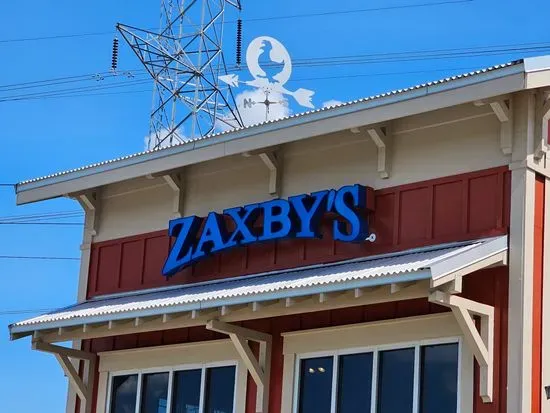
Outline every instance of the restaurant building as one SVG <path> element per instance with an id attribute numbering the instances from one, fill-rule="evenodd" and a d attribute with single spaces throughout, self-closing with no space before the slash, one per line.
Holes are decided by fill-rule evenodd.
<path id="1" fill-rule="evenodd" d="M 29 336 L 34 350 L 53 353 L 70 381 L 67 412 L 128 413 L 315 413 L 550 412 L 550 331 L 544 324 L 550 313 L 548 212 L 550 169 L 547 159 L 550 106 L 550 57 L 536 57 L 191 141 L 19 183 L 16 188 L 18 205 L 66 196 L 78 201 L 86 213 L 77 301 L 74 305 L 9 326 L 12 341 Z M 71 349 L 58 344 L 73 341 Z"/>

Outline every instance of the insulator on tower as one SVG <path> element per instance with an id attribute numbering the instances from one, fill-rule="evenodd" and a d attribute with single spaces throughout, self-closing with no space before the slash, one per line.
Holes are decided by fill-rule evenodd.
<path id="1" fill-rule="evenodd" d="M 237 28 L 236 49 L 236 65 L 239 66 L 241 65 L 242 55 L 242 19 L 238 19 L 237 22 Z"/>
<path id="2" fill-rule="evenodd" d="M 118 38 L 115 37 L 113 40 L 112 53 L 112 62 L 111 69 L 112 71 L 116 71 L 118 66 Z"/>

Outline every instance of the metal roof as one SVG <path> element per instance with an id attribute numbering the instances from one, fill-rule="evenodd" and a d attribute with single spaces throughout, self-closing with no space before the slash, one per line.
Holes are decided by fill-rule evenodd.
<path id="1" fill-rule="evenodd" d="M 36 331 L 142 317 L 152 316 L 279 299 L 296 297 L 397 283 L 424 280 L 435 280 L 492 256 L 507 251 L 507 236 L 441 245 L 331 264 L 256 275 L 154 291 L 137 292 L 123 295 L 101 297 L 55 311 L 10 325 L 10 332 L 19 336 Z"/>
<path id="2" fill-rule="evenodd" d="M 228 138 L 233 137 L 238 138 L 237 134 L 242 131 L 259 132 L 268 125 L 280 123 L 289 119 L 302 119 L 306 122 L 313 114 L 324 113 L 330 114 L 341 108 L 353 107 L 363 103 L 373 101 L 392 96 L 404 94 L 408 92 L 453 82 L 462 79 L 469 78 L 509 68 L 513 66 L 518 66 L 524 63 L 524 58 L 506 63 L 493 66 L 424 83 L 401 89 L 392 90 L 387 92 L 359 99 L 300 113 L 277 119 L 237 128 L 231 130 L 208 135 L 191 139 L 183 143 L 179 143 L 157 149 L 143 151 L 137 153 L 68 170 L 32 179 L 22 181 L 16 186 L 22 186 L 49 179 L 97 168 L 135 158 L 145 157 L 150 154 L 164 153 L 168 156 L 173 148 L 189 147 L 191 151 L 199 142 L 215 140 L 217 138 L 226 137 Z"/>

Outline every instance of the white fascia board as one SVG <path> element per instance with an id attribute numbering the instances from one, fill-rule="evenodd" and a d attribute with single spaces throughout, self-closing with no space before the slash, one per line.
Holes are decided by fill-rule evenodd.
<path id="1" fill-rule="evenodd" d="M 280 299 L 314 295 L 321 293 L 327 293 L 351 290 L 358 288 L 365 288 L 404 282 L 418 281 L 430 279 L 431 275 L 429 270 L 421 270 L 416 272 L 396 274 L 389 276 L 375 277 L 347 282 L 319 285 L 298 289 L 290 289 L 260 294 L 253 294 L 213 300 L 201 301 L 174 306 L 156 307 L 148 309 L 123 312 L 102 315 L 53 321 L 49 322 L 20 325 L 13 324 L 9 326 L 10 335 L 31 334 L 36 331 L 50 330 L 66 327 L 76 327 L 86 324 L 90 325 L 112 321 L 119 321 L 132 319 L 138 317 L 142 318 L 161 315 L 216 308 L 224 305 L 229 306 L 255 302 L 270 301 Z"/>
<path id="2" fill-rule="evenodd" d="M 466 267 L 476 263 L 494 255 L 503 253 L 508 250 L 508 236 L 500 236 L 486 241 L 479 245 L 474 246 L 461 253 L 442 260 L 431 265 L 431 272 L 433 280 L 437 280 L 447 275 L 458 271 Z"/>
<path id="3" fill-rule="evenodd" d="M 530 89 L 541 88 L 550 86 L 550 56 L 538 56 L 524 59 L 526 89 Z"/>
<path id="4" fill-rule="evenodd" d="M 16 188 L 16 200 L 18 205 L 54 198 L 150 174 L 154 174 L 223 157 L 300 140 L 312 137 L 426 112 L 523 90 L 525 86 L 524 64 L 518 64 L 501 69 L 455 79 L 447 82 L 430 84 L 403 92 L 399 92 L 326 110 L 322 110 L 236 131 L 141 155 L 128 157 L 96 166 L 20 184 Z"/>
<path id="5" fill-rule="evenodd" d="M 524 63 L 525 72 L 528 73 L 546 70 L 550 70 L 550 55 L 546 55 L 544 56 L 540 56 L 525 58 Z"/>

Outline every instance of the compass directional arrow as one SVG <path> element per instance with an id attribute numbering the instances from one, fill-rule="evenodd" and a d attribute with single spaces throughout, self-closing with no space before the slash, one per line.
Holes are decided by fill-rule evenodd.
<path id="1" fill-rule="evenodd" d="M 232 87 L 237 87 L 239 82 L 239 78 L 238 75 L 233 74 L 229 74 L 227 75 L 223 75 L 218 77 L 218 79 Z"/>

